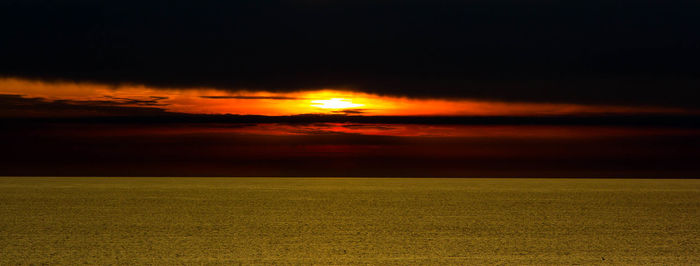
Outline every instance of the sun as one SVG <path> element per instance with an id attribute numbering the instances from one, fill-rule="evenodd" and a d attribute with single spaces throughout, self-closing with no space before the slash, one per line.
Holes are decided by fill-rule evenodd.
<path id="1" fill-rule="evenodd" d="M 354 108 L 364 106 L 364 104 L 359 104 L 353 103 L 350 99 L 340 98 L 330 98 L 332 99 L 324 100 L 314 100 L 310 101 L 315 104 L 310 106 L 327 109 L 339 109 Z"/>

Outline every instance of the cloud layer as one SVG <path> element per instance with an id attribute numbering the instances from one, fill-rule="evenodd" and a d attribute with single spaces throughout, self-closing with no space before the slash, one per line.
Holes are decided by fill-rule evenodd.
<path id="1" fill-rule="evenodd" d="M 438 98 L 471 98 L 510 101 L 679 106 L 697 107 L 700 66 L 699 3 L 689 1 L 547 1 L 321 1 L 94 1 L 68 0 L 64 1 L 3 1 L 0 5 L 0 59 L 0 75 L 32 78 L 140 84 L 165 87 L 212 87 L 233 90 L 291 91 L 320 88 L 344 88 L 380 94 Z"/>

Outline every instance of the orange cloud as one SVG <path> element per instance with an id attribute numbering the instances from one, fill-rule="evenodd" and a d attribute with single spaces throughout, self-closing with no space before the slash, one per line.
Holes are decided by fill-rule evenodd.
<path id="1" fill-rule="evenodd" d="M 47 82 L 3 77 L 0 81 L 0 94 L 12 94 L 30 98 L 42 98 L 48 101 L 98 102 L 119 104 L 119 106 L 141 106 L 145 103 L 172 112 L 200 114 L 282 115 L 290 115 L 316 113 L 321 114 L 350 114 L 399 116 L 521 116 L 615 114 L 685 113 L 690 111 L 677 108 L 657 108 L 626 106 L 610 106 L 552 103 L 531 103 L 482 101 L 463 99 L 423 99 L 383 96 L 340 89 L 334 89 L 280 93 L 253 91 L 238 91 L 234 92 L 207 88 L 175 89 L 154 88 L 138 85 L 128 85 L 112 86 L 101 84 L 65 82 Z"/>

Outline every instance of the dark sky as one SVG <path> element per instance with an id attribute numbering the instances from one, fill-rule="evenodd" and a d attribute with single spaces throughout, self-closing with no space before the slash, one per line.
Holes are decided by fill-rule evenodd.
<path id="1" fill-rule="evenodd" d="M 240 88 L 281 91 L 320 88 L 350 88 L 374 93 L 418 97 L 473 98 L 489 100 L 668 106 L 696 108 L 700 73 L 700 1 L 658 0 L 616 1 L 602 0 L 571 1 L 537 0 L 394 1 L 390 0 L 362 1 L 328 0 L 246 1 L 10 0 L 0 2 L 0 75 L 31 78 L 142 84 L 167 87 L 191 87 L 204 86 L 235 90 Z"/>
<path id="2" fill-rule="evenodd" d="M 0 88 L 0 176 L 76 176 L 326 176 L 511 177 L 619 177 L 700 178 L 700 121 L 698 117 L 700 78 L 700 1 L 522 0 L 427 0 L 405 1 L 383 0 L 178 1 L 94 0 L 0 0 L 0 78 L 6 78 L 4 84 L 30 84 L 8 80 L 77 81 L 51 87 L 53 83 L 32 83 L 33 89 Z M 258 93 L 329 89 L 352 90 L 382 95 L 422 98 L 493 100 L 505 102 L 505 110 L 515 102 L 553 103 L 628 106 L 636 108 L 630 113 L 531 115 L 464 117 L 362 115 L 364 109 L 345 109 L 330 113 L 271 116 L 212 115 L 171 111 L 165 103 L 180 96 L 151 91 L 138 97 L 111 95 L 118 90 L 98 89 L 85 93 L 92 83 L 181 89 L 214 88 L 231 91 L 227 96 L 200 94 L 197 99 L 238 102 L 259 101 L 271 104 L 296 99 L 294 95 Z M 690 111 L 654 113 L 661 109 Z M 70 92 L 82 97 L 58 97 Z M 51 93 L 51 88 L 63 88 L 64 92 Z"/>
<path id="3" fill-rule="evenodd" d="M 261 125 L 241 124 L 184 124 L 178 123 L 150 124 L 75 123 L 15 124 L 0 131 L 0 143 L 4 149 L 0 156 L 0 176 L 243 176 L 398 177 L 517 177 L 632 178 L 700 178 L 700 139 L 697 134 L 677 133 L 666 130 L 656 132 L 649 128 L 637 128 L 642 134 L 606 134 L 611 129 L 603 127 L 566 128 L 557 125 L 567 133 L 560 136 L 547 132 L 541 135 L 526 132 L 544 132 L 537 127 L 519 126 L 508 129 L 478 126 L 466 128 L 470 130 L 482 129 L 483 134 L 469 137 L 389 136 L 354 134 L 327 131 L 328 126 L 320 124 L 290 126 L 305 134 L 256 135 L 243 133 L 246 128 L 255 128 Z M 383 124 L 372 127 L 403 126 Z M 500 134 L 507 129 L 513 134 Z M 372 125 L 343 125 L 368 127 Z"/>

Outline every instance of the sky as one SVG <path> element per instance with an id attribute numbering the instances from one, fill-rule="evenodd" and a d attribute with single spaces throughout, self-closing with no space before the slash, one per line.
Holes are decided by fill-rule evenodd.
<path id="1" fill-rule="evenodd" d="M 372 1 L 356 0 L 160 1 L 12 0 L 0 3 L 0 118 L 2 125 L 0 175 L 191 176 L 311 176 L 530 177 L 627 177 L 700 178 L 699 114 L 700 60 L 700 2 L 679 0 L 651 1 L 456 0 Z"/>

